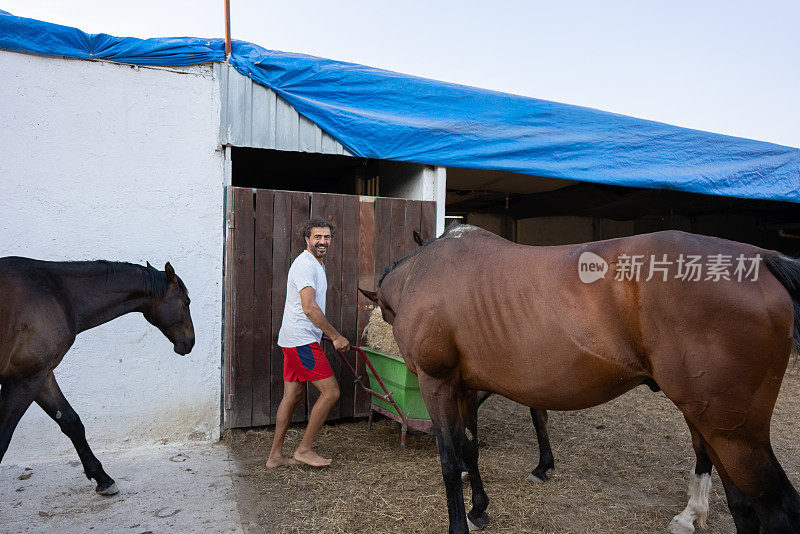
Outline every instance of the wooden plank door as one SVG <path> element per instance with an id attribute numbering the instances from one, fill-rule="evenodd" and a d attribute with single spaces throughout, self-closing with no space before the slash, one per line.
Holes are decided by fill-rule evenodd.
<path id="1" fill-rule="evenodd" d="M 328 285 L 325 314 L 333 325 L 354 344 L 362 344 L 360 337 L 373 305 L 357 291 L 358 286 L 374 291 L 386 267 L 392 262 L 414 250 L 413 230 L 426 239 L 435 233 L 435 203 L 430 202 L 334 194 L 309 193 L 230 187 L 226 190 L 227 202 L 224 327 L 224 428 L 272 425 L 283 391 L 283 356 L 277 342 L 286 294 L 286 277 L 291 263 L 306 247 L 298 228 L 311 216 L 329 219 L 337 229 L 325 263 Z M 329 420 L 367 415 L 370 399 L 362 393 L 332 347 L 325 343 L 325 351 L 341 389 L 340 399 L 330 412 Z M 293 414 L 293 421 L 304 421 L 318 394 L 313 386 Z M 364 375 L 363 365 L 351 351 L 346 357 Z"/>
<path id="2" fill-rule="evenodd" d="M 233 209 L 228 214 L 228 237 L 226 241 L 229 245 L 226 260 L 226 303 L 229 303 L 229 313 L 225 319 L 226 344 L 228 359 L 226 382 L 225 420 L 231 427 L 252 426 L 253 343 L 254 261 L 254 244 L 253 194 L 251 189 L 228 188 L 228 200 Z"/>
<path id="3" fill-rule="evenodd" d="M 272 403 L 271 392 L 273 386 L 271 378 L 273 354 L 272 323 L 273 267 L 274 205 L 274 192 L 270 190 L 256 190 L 254 206 L 254 280 L 253 311 L 254 315 L 253 346 L 252 403 L 252 426 L 262 426 L 274 421 L 270 408 Z"/>

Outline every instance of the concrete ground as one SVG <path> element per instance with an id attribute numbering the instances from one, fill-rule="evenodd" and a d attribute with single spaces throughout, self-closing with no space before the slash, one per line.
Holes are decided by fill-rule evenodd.
<path id="1" fill-rule="evenodd" d="M 133 534 L 171 532 L 236 533 L 243 532 L 234 492 L 232 476 L 236 468 L 226 444 L 193 444 L 167 445 L 118 451 L 109 451 L 97 454 L 107 472 L 117 483 L 121 492 L 111 497 L 101 497 L 94 492 L 95 483 L 86 479 L 76 454 L 59 458 L 21 464 L 0 464 L 0 533 L 38 533 L 42 532 L 83 533 L 95 531 L 128 533 Z"/>

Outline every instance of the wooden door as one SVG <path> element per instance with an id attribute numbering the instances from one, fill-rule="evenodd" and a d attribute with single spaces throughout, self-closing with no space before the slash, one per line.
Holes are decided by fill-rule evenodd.
<path id="1" fill-rule="evenodd" d="M 283 388 L 283 357 L 277 341 L 286 293 L 286 277 L 291 263 L 306 247 L 298 228 L 311 216 L 330 219 L 336 228 L 326 263 L 328 282 L 325 316 L 352 343 L 361 344 L 360 335 L 367 323 L 372 303 L 357 291 L 357 286 L 373 291 L 386 266 L 414 249 L 413 230 L 427 240 L 435 234 L 435 202 L 429 201 L 228 187 L 225 278 L 224 357 L 224 428 L 259 426 L 273 424 Z M 357 388 L 349 371 L 329 344 L 323 344 L 341 390 L 340 400 L 331 411 L 329 419 L 357 417 L 368 414 L 369 399 Z M 293 421 L 304 421 L 318 396 L 313 386 L 295 411 Z M 346 355 L 360 374 L 364 374 L 363 366 L 352 351 Z"/>

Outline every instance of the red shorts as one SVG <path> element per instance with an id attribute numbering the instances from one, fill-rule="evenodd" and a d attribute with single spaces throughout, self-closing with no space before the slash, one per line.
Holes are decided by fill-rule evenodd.
<path id="1" fill-rule="evenodd" d="M 281 347 L 284 355 L 284 366 L 283 377 L 285 381 L 299 382 L 314 381 L 324 379 L 333 376 L 333 372 L 327 359 L 319 343 L 315 342 L 310 344 L 291 348 Z"/>

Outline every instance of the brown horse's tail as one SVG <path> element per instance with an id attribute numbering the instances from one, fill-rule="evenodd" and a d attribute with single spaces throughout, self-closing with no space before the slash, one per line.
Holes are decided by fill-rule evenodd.
<path id="1" fill-rule="evenodd" d="M 768 269 L 781 283 L 788 291 L 794 303 L 794 332 L 793 339 L 796 350 L 800 351 L 800 259 L 794 259 L 779 253 L 774 253 L 765 257 L 765 262 Z"/>

